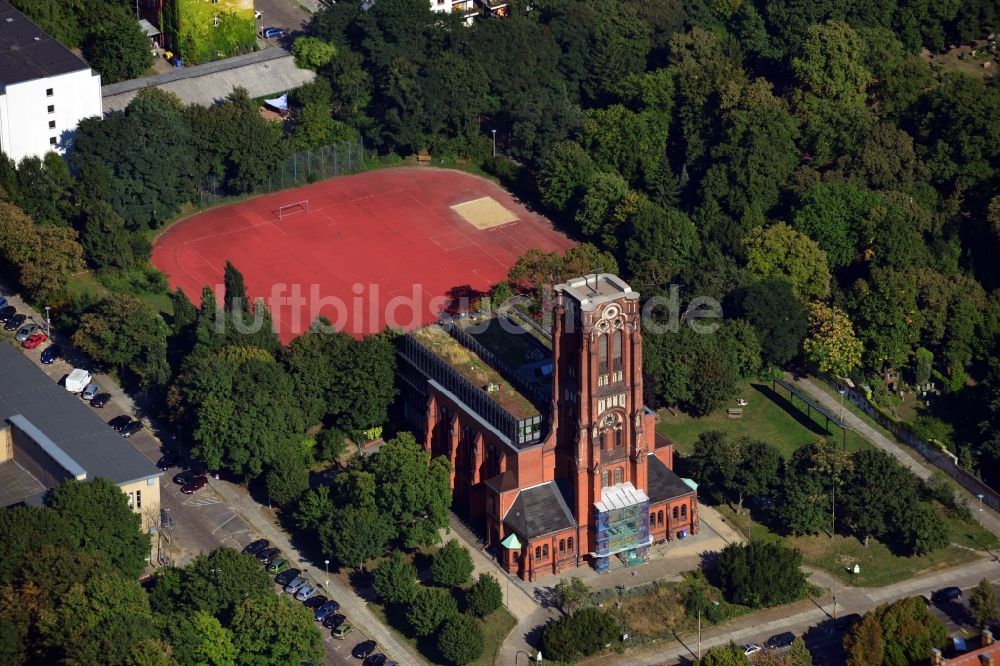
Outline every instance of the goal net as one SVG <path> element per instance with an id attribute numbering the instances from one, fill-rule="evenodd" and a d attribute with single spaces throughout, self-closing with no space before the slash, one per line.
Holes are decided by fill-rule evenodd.
<path id="1" fill-rule="evenodd" d="M 303 200 L 280 206 L 275 212 L 275 213 L 279 220 L 283 219 L 288 216 L 300 213 L 308 213 L 309 209 L 309 200 Z"/>

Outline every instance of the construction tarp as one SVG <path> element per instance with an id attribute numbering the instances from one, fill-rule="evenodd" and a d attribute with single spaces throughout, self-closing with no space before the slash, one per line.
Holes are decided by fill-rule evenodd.
<path id="1" fill-rule="evenodd" d="M 269 99 L 264 100 L 265 104 L 271 107 L 279 110 L 284 111 L 288 110 L 288 94 L 286 93 L 281 96 L 277 98 Z"/>

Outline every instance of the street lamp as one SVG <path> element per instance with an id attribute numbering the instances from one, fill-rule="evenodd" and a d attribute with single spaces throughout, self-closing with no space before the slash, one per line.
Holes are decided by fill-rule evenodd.
<path id="1" fill-rule="evenodd" d="M 325 566 L 326 578 L 325 587 L 329 587 L 329 573 L 328 571 L 329 559 L 325 559 L 324 562 Z"/>
<path id="2" fill-rule="evenodd" d="M 50 306 L 45 306 L 46 318 L 46 336 L 51 338 L 50 310 Z"/>
<path id="3" fill-rule="evenodd" d="M 982 518 L 983 508 L 982 504 L 984 495 L 981 493 L 977 495 L 979 501 L 978 518 L 979 526 L 982 527 Z"/>
<path id="4" fill-rule="evenodd" d="M 492 151 L 492 155 L 495 160 L 496 156 L 496 129 L 491 129 L 492 135 L 492 140 L 493 144 Z"/>

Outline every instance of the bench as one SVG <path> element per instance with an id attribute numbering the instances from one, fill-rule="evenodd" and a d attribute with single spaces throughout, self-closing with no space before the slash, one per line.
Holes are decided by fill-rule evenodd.
<path id="1" fill-rule="evenodd" d="M 425 151 L 423 151 L 417 155 L 417 163 L 425 163 L 429 164 L 432 160 L 430 154 Z"/>
<path id="2" fill-rule="evenodd" d="M 742 418 L 743 412 L 743 408 L 727 408 L 727 414 L 729 418 Z"/>

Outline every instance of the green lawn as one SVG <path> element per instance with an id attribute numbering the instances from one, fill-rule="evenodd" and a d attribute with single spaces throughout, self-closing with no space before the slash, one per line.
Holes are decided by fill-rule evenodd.
<path id="1" fill-rule="evenodd" d="M 751 383 L 743 386 L 738 395 L 748 401 L 741 418 L 730 418 L 727 414 L 727 408 L 736 407 L 735 401 L 704 417 L 697 418 L 678 412 L 675 416 L 664 410 L 660 410 L 660 422 L 656 429 L 674 442 L 677 451 L 684 455 L 689 455 L 699 435 L 705 431 L 718 430 L 732 437 L 747 436 L 764 441 L 774 446 L 787 458 L 797 449 L 822 437 L 828 438 L 839 443 L 842 435 L 838 428 L 831 426 L 832 432 L 826 430 L 825 418 L 812 411 L 811 418 L 806 414 L 805 407 L 798 398 L 793 405 L 782 388 L 776 394 L 767 383 Z M 871 447 L 869 443 L 852 431 L 848 431 L 846 437 L 847 450 L 853 451 Z"/>
<path id="2" fill-rule="evenodd" d="M 783 537 L 773 532 L 766 526 L 753 520 L 747 512 L 737 518 L 729 505 L 715 507 L 729 520 L 755 540 L 781 542 L 802 552 L 804 564 L 829 572 L 847 584 L 858 587 L 879 587 L 892 584 L 909 578 L 972 561 L 982 556 L 984 547 L 998 548 L 998 540 L 994 535 L 973 523 L 968 523 L 946 517 L 951 545 L 926 556 L 911 557 L 896 555 L 884 544 L 874 539 L 870 539 L 867 547 L 855 537 L 837 535 L 832 538 L 826 534 L 792 537 Z M 854 575 L 850 569 L 855 564 L 859 564 L 860 572 Z"/>

